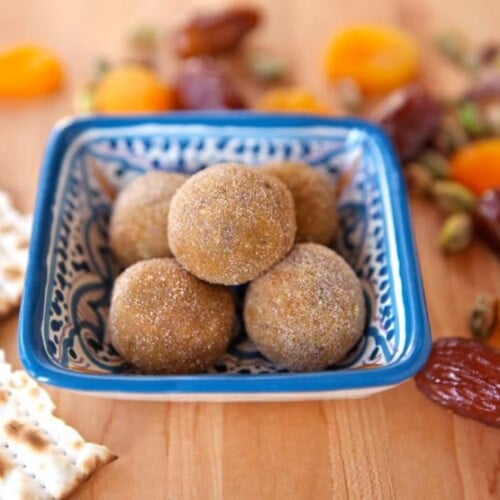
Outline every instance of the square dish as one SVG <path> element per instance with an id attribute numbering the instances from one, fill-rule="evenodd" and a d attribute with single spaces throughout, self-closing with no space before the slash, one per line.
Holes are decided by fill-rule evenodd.
<path id="1" fill-rule="evenodd" d="M 405 192 L 400 170 L 388 140 L 376 126 L 358 120 L 242 113 L 200 114 L 172 114 L 161 116 L 116 118 L 92 117 L 63 122 L 55 129 L 46 151 L 37 200 L 26 284 L 20 316 L 19 347 L 22 364 L 38 381 L 64 388 L 114 397 L 167 400 L 245 401 L 250 400 L 297 400 L 340 397 L 360 397 L 388 388 L 412 376 L 426 362 L 430 347 L 430 334 Z M 342 362 L 325 371 L 309 373 L 289 373 L 265 360 L 241 332 L 236 336 L 226 356 L 218 362 L 210 373 L 177 376 L 147 376 L 134 373 L 113 349 L 106 336 L 106 319 L 112 285 L 118 270 L 108 247 L 107 228 L 114 193 L 143 172 L 156 169 L 193 173 L 215 162 L 234 161 L 254 165 L 281 160 L 299 160 L 328 171 L 338 178 L 349 169 L 353 176 L 339 199 L 339 235 L 335 245 L 359 275 L 364 289 L 369 317 L 365 335 Z"/>

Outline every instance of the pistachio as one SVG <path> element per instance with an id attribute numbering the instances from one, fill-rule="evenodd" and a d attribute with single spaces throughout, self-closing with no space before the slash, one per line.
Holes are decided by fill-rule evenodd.
<path id="1" fill-rule="evenodd" d="M 416 162 L 406 165 L 405 174 L 410 189 L 418 195 L 423 196 L 430 194 L 432 192 L 434 177 L 431 171 L 426 166 Z"/>
<path id="2" fill-rule="evenodd" d="M 473 210 L 476 199 L 474 195 L 471 191 L 461 184 L 453 181 L 439 180 L 434 183 L 433 188 L 433 193 L 435 198 L 441 209 L 447 213 L 464 212 L 469 212 Z"/>
<path id="3" fill-rule="evenodd" d="M 342 107 L 348 111 L 353 112 L 359 110 L 363 103 L 363 98 L 361 90 L 357 82 L 349 78 L 344 78 L 339 81 L 335 86 L 336 95 L 339 102 Z"/>
<path id="4" fill-rule="evenodd" d="M 473 137 L 476 137 L 484 135 L 488 132 L 488 126 L 479 108 L 473 103 L 469 101 L 464 101 L 459 104 L 457 111 L 457 115 L 459 122 L 467 134 Z"/>
<path id="5" fill-rule="evenodd" d="M 75 112 L 83 114 L 90 113 L 94 111 L 94 103 L 93 92 L 91 86 L 86 86 L 78 91 L 75 96 L 73 100 L 73 105 Z"/>
<path id="6" fill-rule="evenodd" d="M 485 340 L 492 334 L 498 322 L 499 316 L 499 298 L 482 292 L 477 298 L 469 315 L 469 327 L 472 335 L 480 340 Z"/>
<path id="7" fill-rule="evenodd" d="M 439 242 L 440 246 L 444 251 L 452 253 L 460 252 L 468 247 L 472 239 L 473 229 L 472 219 L 469 214 L 463 213 L 457 213 L 448 217 L 442 227 L 439 236 Z"/>
<path id="8" fill-rule="evenodd" d="M 91 74 L 90 79 L 88 83 L 88 87 L 92 87 L 98 84 L 99 82 L 111 67 L 111 64 L 105 58 L 100 57 L 95 59 L 92 63 L 91 68 Z"/>
<path id="9" fill-rule="evenodd" d="M 253 76 L 258 80 L 265 83 L 274 82 L 281 79 L 285 76 L 287 69 L 283 60 L 271 53 L 260 50 L 261 51 L 255 51 L 250 53 L 246 60 L 248 69 Z"/>
<path id="10" fill-rule="evenodd" d="M 420 155 L 418 159 L 418 163 L 422 164 L 430 170 L 434 177 L 439 178 L 444 178 L 448 176 L 449 167 L 449 163 L 447 158 L 442 154 L 436 151 L 430 150 L 426 150 Z"/>
<path id="11" fill-rule="evenodd" d="M 138 25 L 131 29 L 127 37 L 127 41 L 130 46 L 131 47 L 138 50 L 144 50 L 149 51 L 154 50 L 157 44 L 158 38 L 158 34 L 156 29 L 154 26 L 147 24 Z"/>
<path id="12" fill-rule="evenodd" d="M 446 155 L 448 155 L 463 147 L 468 141 L 467 135 L 455 116 L 445 116 L 442 120 L 440 125 L 434 137 L 432 142 L 438 151 Z"/>
<path id="13" fill-rule="evenodd" d="M 465 39 L 462 34 L 456 31 L 450 31 L 439 34 L 436 38 L 436 41 L 438 48 L 445 57 L 455 64 L 462 64 L 463 59 L 467 48 Z"/>

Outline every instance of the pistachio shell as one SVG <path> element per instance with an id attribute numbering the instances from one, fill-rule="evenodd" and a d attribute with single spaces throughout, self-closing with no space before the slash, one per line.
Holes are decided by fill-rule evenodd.
<path id="1" fill-rule="evenodd" d="M 417 161 L 422 164 L 430 170 L 434 177 L 439 178 L 444 178 L 448 176 L 449 168 L 449 163 L 447 158 L 442 154 L 436 151 L 431 150 L 427 150 L 422 153 Z"/>
<path id="2" fill-rule="evenodd" d="M 472 239 L 473 231 L 473 227 L 472 220 L 469 214 L 463 213 L 457 213 L 448 217 L 441 229 L 439 236 L 439 244 L 444 251 L 452 253 L 459 252 L 468 247 Z"/>
<path id="3" fill-rule="evenodd" d="M 434 183 L 433 190 L 434 197 L 439 205 L 446 213 L 465 212 L 469 212 L 473 210 L 476 199 L 473 193 L 460 183 L 444 180 L 439 180 Z"/>

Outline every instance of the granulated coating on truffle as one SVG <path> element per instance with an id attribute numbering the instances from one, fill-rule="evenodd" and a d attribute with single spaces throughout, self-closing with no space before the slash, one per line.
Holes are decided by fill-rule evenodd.
<path id="1" fill-rule="evenodd" d="M 292 248 L 296 231 L 296 223 L 292 195 L 283 183 L 276 178 L 249 167 L 236 164 L 219 164 L 193 175 L 178 191 L 172 200 L 169 214 L 168 231 L 169 244 L 173 254 L 182 265 L 197 277 L 212 283 L 231 285 L 241 284 L 254 279 L 284 257 Z"/>
<path id="2" fill-rule="evenodd" d="M 337 203 L 336 190 L 333 180 L 329 178 L 327 174 L 309 166 L 304 163 L 294 162 L 270 163 L 262 167 L 262 171 L 275 176 L 285 183 L 293 195 L 297 221 L 297 242 L 312 242 L 327 245 L 333 241 L 337 227 Z"/>
<path id="3" fill-rule="evenodd" d="M 250 284 L 245 298 L 244 317 L 246 331 L 261 352 L 273 362 L 293 370 L 321 370 L 342 359 L 362 335 L 365 322 L 365 305 L 361 285 L 355 274 L 342 257 L 329 248 L 312 243 L 297 244 L 289 256 L 264 275 Z"/>
<path id="4" fill-rule="evenodd" d="M 144 372 L 174 374 L 202 372 L 212 365 L 226 350 L 231 337 L 235 311 L 233 297 L 228 289 L 202 282 L 187 272 L 172 257 L 138 262 L 125 270 L 115 281 L 108 322 L 109 333 L 114 346 L 123 357 Z"/>
<path id="5" fill-rule="evenodd" d="M 187 176 L 175 173 L 155 171 L 144 174 L 125 187 L 119 194 L 115 202 L 111 219 L 109 235 L 111 249 L 117 260 L 124 268 L 138 261 L 159 257 L 172 256 L 168 246 L 167 233 L 167 219 L 171 200 L 176 191 L 186 180 Z"/>

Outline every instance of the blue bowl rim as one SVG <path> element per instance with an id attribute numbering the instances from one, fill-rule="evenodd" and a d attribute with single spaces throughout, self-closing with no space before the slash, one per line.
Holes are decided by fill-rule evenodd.
<path id="1" fill-rule="evenodd" d="M 239 112 L 175 112 L 163 115 L 105 116 L 89 116 L 63 120 L 54 128 L 47 145 L 42 166 L 34 215 L 33 230 L 25 288 L 20 314 L 18 345 L 21 361 L 27 371 L 41 382 L 63 388 L 81 391 L 146 394 L 189 393 L 293 393 L 376 388 L 395 385 L 413 376 L 425 363 L 430 353 L 431 337 L 405 187 L 400 167 L 390 141 L 380 127 L 357 118 L 330 118 L 296 114 L 285 115 L 237 111 Z M 38 340 L 39 344 L 34 349 L 32 332 L 40 331 L 43 313 L 39 299 L 45 286 L 45 263 L 50 236 L 44 228 L 49 226 L 53 217 L 52 208 L 61 161 L 67 147 L 75 137 L 90 128 L 105 128 L 145 125 L 189 125 L 267 127 L 298 127 L 328 126 L 362 130 L 374 140 L 382 157 L 386 178 L 390 185 L 395 234 L 403 286 L 402 292 L 407 321 L 406 327 L 410 344 L 402 361 L 379 368 L 299 373 L 265 374 L 207 374 L 164 376 L 142 375 L 111 375 L 89 374 L 63 369 L 55 365 L 41 346 L 41 335 Z"/>

